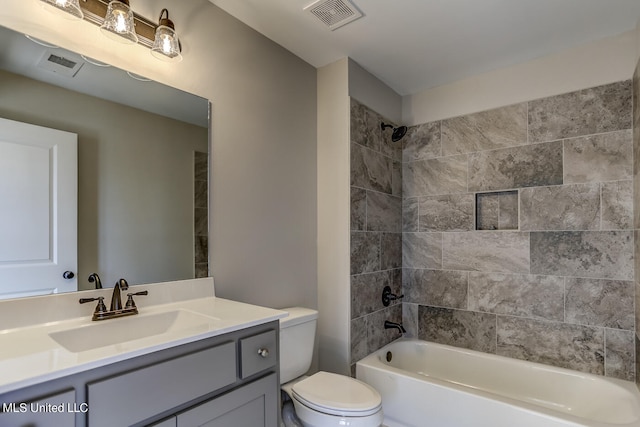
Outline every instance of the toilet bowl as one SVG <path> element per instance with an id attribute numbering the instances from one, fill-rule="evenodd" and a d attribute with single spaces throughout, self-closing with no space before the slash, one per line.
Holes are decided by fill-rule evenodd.
<path id="1" fill-rule="evenodd" d="M 280 320 L 280 373 L 283 391 L 292 401 L 297 417 L 304 427 L 378 427 L 382 425 L 383 417 L 381 398 L 378 392 L 370 386 L 351 377 L 320 371 L 308 377 L 303 376 L 309 369 L 313 352 L 317 315 L 317 311 L 298 307 L 282 309 L 288 312 L 289 316 Z"/>

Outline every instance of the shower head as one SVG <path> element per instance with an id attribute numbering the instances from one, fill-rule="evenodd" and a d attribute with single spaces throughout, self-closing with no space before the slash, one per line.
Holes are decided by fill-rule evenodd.
<path id="1" fill-rule="evenodd" d="M 382 122 L 381 124 L 381 128 L 383 131 L 387 128 L 393 128 L 392 139 L 393 142 L 397 142 L 401 140 L 405 135 L 407 131 L 407 127 L 405 126 L 401 126 L 394 128 L 393 125 Z"/>

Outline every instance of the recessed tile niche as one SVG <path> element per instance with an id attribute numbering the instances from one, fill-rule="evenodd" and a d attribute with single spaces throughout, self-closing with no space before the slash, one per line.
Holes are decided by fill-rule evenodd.
<path id="1" fill-rule="evenodd" d="M 476 214 L 476 219 L 475 230 L 518 230 L 518 190 L 512 191 L 508 191 L 485 193 L 477 193 L 475 202 Z"/>

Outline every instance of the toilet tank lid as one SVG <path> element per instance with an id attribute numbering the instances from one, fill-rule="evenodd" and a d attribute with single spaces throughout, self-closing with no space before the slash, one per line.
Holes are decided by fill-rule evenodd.
<path id="1" fill-rule="evenodd" d="M 311 321 L 316 320 L 318 316 L 318 312 L 312 309 L 301 307 L 290 307 L 279 309 L 290 313 L 287 317 L 279 319 L 281 329 L 291 327 L 303 323 Z"/>

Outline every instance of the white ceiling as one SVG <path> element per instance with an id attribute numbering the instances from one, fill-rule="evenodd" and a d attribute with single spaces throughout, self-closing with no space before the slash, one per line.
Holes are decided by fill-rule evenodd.
<path id="1" fill-rule="evenodd" d="M 365 16 L 332 32 L 322 22 L 302 9 L 314 0 L 209 0 L 214 4 L 316 67 L 324 66 L 346 56 L 350 57 L 401 95 L 413 94 L 426 89 L 499 68 L 523 62 L 568 48 L 625 32 L 634 29 L 640 15 L 640 0 L 352 0 L 356 6 Z"/>

